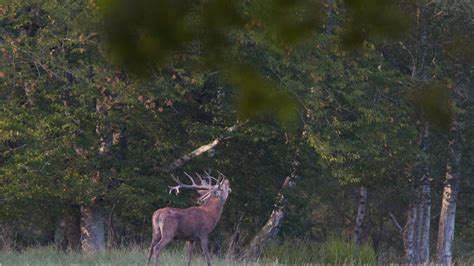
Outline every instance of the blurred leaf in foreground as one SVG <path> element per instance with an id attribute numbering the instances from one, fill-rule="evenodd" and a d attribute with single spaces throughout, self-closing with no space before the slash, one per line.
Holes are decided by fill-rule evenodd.
<path id="1" fill-rule="evenodd" d="M 443 132 L 448 132 L 451 126 L 453 111 L 450 94 L 446 86 L 436 83 L 430 83 L 414 90 L 412 96 L 418 115 L 425 119 L 434 127 Z"/>

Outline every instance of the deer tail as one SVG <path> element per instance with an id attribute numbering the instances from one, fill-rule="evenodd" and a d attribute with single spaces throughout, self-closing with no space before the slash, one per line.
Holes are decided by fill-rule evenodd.
<path id="1" fill-rule="evenodd" d="M 148 266 L 152 255 L 153 255 L 154 251 L 154 248 L 156 245 L 161 239 L 161 230 L 158 224 L 160 214 L 159 210 L 153 214 L 152 221 L 152 230 L 153 232 L 151 245 L 150 245 L 148 254 L 147 259 L 146 265 Z"/>

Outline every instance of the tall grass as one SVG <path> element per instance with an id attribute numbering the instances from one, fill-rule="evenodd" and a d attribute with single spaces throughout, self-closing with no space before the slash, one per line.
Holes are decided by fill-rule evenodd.
<path id="1" fill-rule="evenodd" d="M 302 240 L 294 239 L 296 240 L 288 240 L 281 243 L 274 243 L 269 246 L 266 250 L 263 256 L 262 261 L 272 261 L 285 264 L 286 265 L 301 265 L 316 264 L 320 263 L 320 257 L 319 248 L 317 244 L 313 242 Z"/>
<path id="2" fill-rule="evenodd" d="M 85 256 L 77 252 L 65 252 L 59 251 L 53 247 L 36 247 L 19 252 L 7 251 L 0 252 L 0 266 L 18 265 L 33 266 L 66 265 L 89 265 L 93 266 L 138 265 L 143 266 L 145 263 L 147 250 L 137 247 L 132 247 L 124 249 L 115 249 L 107 251 L 92 257 Z M 160 265 L 174 266 L 187 264 L 187 259 L 184 253 L 184 249 L 172 249 L 164 250 L 160 257 Z M 226 260 L 213 257 L 213 265 L 222 265 L 226 266 L 241 265 L 261 265 L 258 263 L 252 263 Z M 201 256 L 197 255 L 193 259 L 192 265 L 201 266 L 207 265 Z M 279 264 L 270 264 L 274 266 Z"/>
<path id="3" fill-rule="evenodd" d="M 251 266 L 306 265 L 372 265 L 383 264 L 400 263 L 400 259 L 395 262 L 393 256 L 377 260 L 375 253 L 369 245 L 363 245 L 357 248 L 353 243 L 332 239 L 321 244 L 304 240 L 286 241 L 282 243 L 271 245 L 259 261 L 255 262 L 249 262 L 212 257 L 213 265 L 233 266 L 238 265 Z M 93 257 L 84 256 L 78 252 L 67 252 L 59 251 L 53 247 L 38 247 L 27 249 L 21 252 L 6 250 L 0 251 L 0 266 L 21 265 L 29 266 L 68 265 L 95 265 L 99 266 L 126 265 L 145 265 L 147 250 L 141 247 L 135 246 L 121 249 L 112 249 Z M 187 260 L 183 247 L 177 246 L 165 249 L 160 257 L 160 265 L 187 265 Z M 473 265 L 474 259 L 471 252 L 466 256 L 456 258 L 456 265 Z M 196 254 L 193 259 L 193 265 L 200 266 L 206 265 L 201 255 Z"/>
<path id="4" fill-rule="evenodd" d="M 370 245 L 364 244 L 358 247 L 351 242 L 335 239 L 331 239 L 321 244 L 309 241 L 300 240 L 286 241 L 282 243 L 272 245 L 265 251 L 264 259 L 275 261 L 289 265 L 312 265 L 317 264 L 340 265 L 377 265 L 377 258 L 375 253 Z"/>
<path id="5" fill-rule="evenodd" d="M 344 264 L 357 265 L 377 265 L 377 258 L 375 253 L 371 246 L 367 244 L 363 244 L 357 247 L 353 242 L 348 242 L 335 239 L 331 239 L 323 244 L 321 250 L 321 258 L 323 263 L 326 264 L 340 265 Z"/>
<path id="6" fill-rule="evenodd" d="M 325 243 L 320 247 L 316 244 L 308 241 L 296 240 L 271 245 L 266 251 L 263 257 L 256 262 L 247 262 L 213 257 L 212 261 L 214 265 L 222 265 L 226 266 L 237 265 L 311 265 L 324 263 L 325 264 L 368 264 L 373 265 L 377 263 L 373 251 L 364 246 L 360 250 L 356 249 L 353 245 L 342 241 L 332 240 Z M 92 257 L 83 255 L 78 252 L 66 252 L 60 251 L 52 247 L 38 247 L 27 249 L 21 252 L 6 250 L 0 253 L 0 266 L 21 265 L 35 266 L 54 265 L 144 265 L 147 251 L 143 247 L 134 246 L 122 249 L 112 249 Z M 162 252 L 160 259 L 160 265 L 186 265 L 187 259 L 183 248 L 177 247 L 170 247 Z M 198 266 L 206 265 L 202 257 L 196 254 L 193 259 L 193 264 Z"/>

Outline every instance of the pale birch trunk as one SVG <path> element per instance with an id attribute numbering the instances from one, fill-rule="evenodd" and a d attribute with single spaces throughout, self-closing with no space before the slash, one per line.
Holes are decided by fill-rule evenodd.
<path id="1" fill-rule="evenodd" d="M 275 206 L 269 218 L 265 224 L 252 240 L 243 253 L 243 258 L 251 260 L 258 258 L 262 253 L 267 244 L 277 236 L 283 223 L 283 220 L 285 216 L 285 209 L 287 205 L 287 200 L 285 196 L 285 192 L 294 187 L 298 178 L 297 172 L 299 165 L 299 161 L 298 161 L 300 149 L 299 148 L 299 144 L 303 137 L 305 129 L 305 125 L 301 123 L 298 127 L 298 133 L 294 143 L 295 147 L 295 154 L 294 159 L 291 165 L 291 172 L 285 179 L 281 189 L 276 198 Z"/>
<path id="2" fill-rule="evenodd" d="M 420 192 L 421 194 L 420 198 L 419 217 L 419 240 L 418 238 L 419 244 L 418 246 L 419 250 L 419 264 L 428 264 L 430 260 L 430 233 L 431 211 L 431 185 L 430 178 L 426 175 L 422 176 Z M 429 170 L 425 170 L 424 173 L 426 174 Z"/>
<path id="3" fill-rule="evenodd" d="M 262 253 L 265 247 L 270 241 L 276 237 L 281 227 L 284 217 L 284 213 L 282 209 L 274 209 L 271 214 L 270 217 L 262 228 L 252 240 L 244 254 L 243 258 L 248 259 L 254 259 L 259 257 Z"/>
<path id="4" fill-rule="evenodd" d="M 244 252 L 242 258 L 252 260 L 258 258 L 262 253 L 269 242 L 275 238 L 278 234 L 282 225 L 285 214 L 284 210 L 287 204 L 287 200 L 284 195 L 285 191 L 295 185 L 295 180 L 297 179 L 296 170 L 299 163 L 295 160 L 292 165 L 292 173 L 286 177 L 281 190 L 278 195 L 275 207 L 266 223 L 255 236 L 252 240 L 249 245 Z"/>
<path id="5" fill-rule="evenodd" d="M 437 252 L 437 263 L 451 265 L 453 258 L 453 244 L 455 229 L 455 220 L 457 200 L 459 191 L 461 175 L 461 164 L 463 143 L 462 130 L 459 114 L 457 114 L 451 128 L 451 139 L 448 145 L 448 157 L 445 180 L 443 191 L 438 231 Z M 458 103 L 461 95 L 457 87 L 454 92 L 455 94 L 455 99 Z"/>
<path id="6" fill-rule="evenodd" d="M 354 228 L 354 232 L 353 239 L 356 245 L 359 246 L 361 242 L 362 236 L 362 228 L 364 221 L 365 214 L 367 209 L 367 202 L 368 194 L 367 189 L 364 185 L 360 187 L 359 196 L 359 200 L 357 213 L 355 226 Z"/>
<path id="7" fill-rule="evenodd" d="M 408 213 L 407 222 L 404 231 L 404 246 L 408 264 L 428 264 L 430 256 L 430 232 L 431 210 L 431 185 L 429 149 L 431 130 L 428 124 L 424 119 L 425 113 L 421 112 L 421 118 L 416 122 L 419 130 L 419 137 L 418 144 L 422 153 L 417 160 L 417 173 L 415 173 L 413 182 L 414 196 L 414 202 L 410 205 L 410 209 Z M 419 48 L 419 57 L 412 54 L 405 46 L 404 49 L 408 51 L 412 60 L 412 78 L 427 83 L 430 78 L 428 66 L 434 57 L 428 53 L 430 46 L 427 40 L 428 36 L 427 19 L 430 15 L 426 13 L 431 11 L 424 6 L 421 5 L 416 8 L 419 29 L 419 36 L 415 37 L 420 41 L 414 46 Z"/>
<path id="8" fill-rule="evenodd" d="M 418 212 L 418 205 L 412 205 L 409 210 L 406 222 L 403 231 L 403 236 L 404 248 L 407 261 L 408 264 L 417 264 L 419 260 L 419 254 L 417 234 L 417 230 Z"/>
<path id="9" fill-rule="evenodd" d="M 414 174 L 415 178 L 413 181 L 414 199 L 411 203 L 403 233 L 404 248 L 408 264 L 428 264 L 430 256 L 429 250 L 430 238 L 431 204 L 431 181 L 429 173 L 429 167 L 427 155 L 428 153 L 430 133 L 428 125 L 426 122 L 418 121 L 420 133 L 419 144 L 422 154 L 418 159 L 417 165 L 418 173 Z"/>

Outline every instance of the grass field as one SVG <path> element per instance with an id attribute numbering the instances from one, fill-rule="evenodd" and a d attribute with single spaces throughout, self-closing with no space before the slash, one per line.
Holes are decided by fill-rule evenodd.
<path id="1" fill-rule="evenodd" d="M 28 249 L 20 253 L 19 252 L 7 251 L 0 252 L 0 266 L 21 265 L 35 266 L 38 265 L 98 265 L 145 265 L 146 257 L 146 250 L 141 248 L 133 248 L 109 250 L 108 251 L 93 257 L 88 257 L 75 252 L 63 252 L 55 250 L 53 247 L 36 248 Z M 186 265 L 187 261 L 183 250 L 175 249 L 173 250 L 165 250 L 160 257 L 160 265 Z M 248 263 L 237 261 L 226 260 L 213 257 L 212 261 L 214 265 L 282 265 L 278 263 L 268 261 L 265 263 Z M 196 266 L 207 265 L 200 255 L 194 256 L 192 264 Z"/>
<path id="2" fill-rule="evenodd" d="M 216 257 L 212 257 L 213 265 L 253 265 L 257 266 L 262 265 L 299 265 L 332 264 L 363 264 L 368 265 L 378 264 L 375 255 L 371 249 L 364 246 L 359 250 L 355 252 L 352 245 L 339 241 L 328 242 L 321 247 L 316 247 L 304 242 L 295 242 L 270 246 L 263 258 L 256 262 L 248 262 L 237 260 L 228 260 Z M 0 266 L 21 265 L 145 265 L 147 249 L 139 247 L 131 247 L 124 249 L 113 249 L 97 255 L 93 257 L 84 256 L 78 252 L 67 252 L 59 251 L 53 247 L 34 247 L 21 252 L 13 251 L 5 251 L 0 252 Z M 184 249 L 182 245 L 176 245 L 165 250 L 160 257 L 160 265 L 186 265 L 187 259 L 184 253 Z M 205 261 L 200 254 L 196 254 L 193 259 L 193 265 L 205 265 Z"/>
<path id="3" fill-rule="evenodd" d="M 370 246 L 366 245 L 356 249 L 353 244 L 341 241 L 331 240 L 320 246 L 313 246 L 306 242 L 296 243 L 287 243 L 270 246 L 263 258 L 256 262 L 249 262 L 234 260 L 227 260 L 216 257 L 212 258 L 213 265 L 221 265 L 225 266 L 236 265 L 268 266 L 285 265 L 361 265 L 394 264 L 398 265 L 403 263 L 403 256 L 388 253 L 384 256 L 377 258 Z M 141 247 L 130 247 L 122 249 L 112 249 L 92 257 L 85 256 L 77 252 L 61 252 L 52 247 L 34 247 L 21 252 L 4 250 L 0 252 L 0 266 L 21 265 L 35 266 L 64 265 L 145 265 L 147 251 Z M 184 254 L 184 247 L 180 245 L 165 250 L 160 257 L 160 265 L 187 265 L 187 259 Z M 455 265 L 474 265 L 474 258 L 469 251 L 469 255 L 455 259 Z M 197 253 L 193 259 L 193 265 L 199 266 L 206 265 L 202 257 Z"/>

